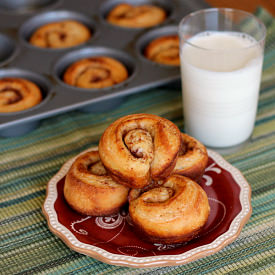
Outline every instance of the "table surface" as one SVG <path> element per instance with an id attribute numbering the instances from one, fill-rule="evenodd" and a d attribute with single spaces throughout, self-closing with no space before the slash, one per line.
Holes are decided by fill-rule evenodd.
<path id="1" fill-rule="evenodd" d="M 227 7 L 232 8 L 245 10 L 252 13 L 260 6 L 266 9 L 274 16 L 275 14 L 275 1 L 271 0 L 243 0 L 239 1 L 229 0 L 206 0 L 207 3 L 214 7 Z"/>
<path id="2" fill-rule="evenodd" d="M 236 240 L 215 254 L 181 266 L 139 269 L 108 265 L 89 257 L 70 250 L 61 240 L 49 231 L 46 221 L 42 213 L 41 207 L 44 202 L 47 182 L 59 170 L 63 163 L 83 150 L 96 145 L 105 128 L 114 120 L 124 115 L 132 113 L 152 113 L 170 119 L 183 130 L 182 106 L 180 89 L 177 85 L 161 87 L 131 96 L 125 100 L 121 106 L 109 112 L 94 114 L 75 111 L 44 120 L 36 130 L 24 136 L 11 138 L 0 138 L 0 274 L 65 274 L 207 274 L 275 274 L 275 226 L 274 222 L 275 212 L 275 196 L 274 192 L 275 180 L 275 65 L 275 19 L 265 10 L 259 7 L 255 12 L 258 17 L 264 21 L 268 30 L 258 111 L 254 131 L 251 139 L 247 145 L 237 152 L 223 157 L 241 171 L 251 186 L 252 190 L 252 202 L 253 212 L 251 217 Z"/>

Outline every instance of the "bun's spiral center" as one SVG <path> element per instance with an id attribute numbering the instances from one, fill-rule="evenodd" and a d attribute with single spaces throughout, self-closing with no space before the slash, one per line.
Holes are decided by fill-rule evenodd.
<path id="1" fill-rule="evenodd" d="M 107 64 L 101 59 L 97 58 L 90 59 L 90 61 L 94 63 L 91 63 L 85 68 L 81 71 L 79 73 L 75 81 L 74 85 L 78 86 L 79 83 L 96 83 L 104 81 L 111 81 L 113 85 L 114 84 L 117 84 L 116 83 L 115 79 L 112 79 L 110 69 L 109 69 Z"/>
<path id="2" fill-rule="evenodd" d="M 61 44 L 66 42 L 66 40 L 68 37 L 67 33 L 64 31 L 58 30 L 55 30 L 47 32 L 45 36 L 46 36 L 46 41 L 47 47 L 52 47 L 56 43 Z"/>
<path id="3" fill-rule="evenodd" d="M 103 176 L 107 175 L 107 173 L 102 163 L 99 158 L 99 156 L 97 152 L 90 152 L 85 155 L 82 156 L 77 162 L 77 166 L 76 170 L 80 172 L 82 175 L 86 174 L 99 176 Z"/>
<path id="4" fill-rule="evenodd" d="M 5 87 L 4 89 L 0 90 L 0 105 L 8 105 L 13 104 L 20 101 L 23 97 L 20 91 L 17 89 L 10 87 Z"/>
<path id="5" fill-rule="evenodd" d="M 152 59 L 155 59 L 163 57 L 166 58 L 174 59 L 178 59 L 179 57 L 179 47 L 175 45 L 167 45 L 167 46 L 162 48 L 152 56 Z"/>
<path id="6" fill-rule="evenodd" d="M 153 203 L 164 202 L 170 199 L 174 194 L 174 192 L 172 188 L 166 187 L 157 187 L 159 188 L 155 188 L 143 194 L 143 201 L 147 203 Z"/>
<path id="7" fill-rule="evenodd" d="M 116 17 L 116 18 L 121 19 L 125 18 L 130 19 L 134 19 L 134 18 L 142 15 L 151 11 L 147 8 L 145 7 L 141 7 L 141 6 L 139 7 L 131 7 L 127 10 L 122 13 L 118 14 Z"/>
<path id="8" fill-rule="evenodd" d="M 149 163 L 153 161 L 154 155 L 154 151 L 153 140 L 150 134 L 146 131 L 142 129 L 137 129 L 129 131 L 124 138 L 124 142 L 127 147 L 131 153 L 135 158 L 141 158 L 146 160 L 150 162 Z"/>
<path id="9" fill-rule="evenodd" d="M 187 153 L 194 152 L 192 151 L 196 150 L 196 142 L 194 141 L 188 141 L 188 143 L 184 142 L 182 142 L 181 148 L 179 152 L 179 156 L 183 156 L 187 154 Z"/>
<path id="10" fill-rule="evenodd" d="M 92 83 L 98 82 L 108 78 L 110 77 L 110 72 L 108 69 L 97 67 L 91 67 L 93 68 L 89 68 L 79 77 L 84 79 L 83 80 L 83 81 L 88 80 Z"/>
<path id="11" fill-rule="evenodd" d="M 105 169 L 104 166 L 103 166 L 101 161 L 97 161 L 99 162 L 93 163 L 88 165 L 87 170 L 92 174 L 100 176 L 103 176 L 107 174 Z"/>

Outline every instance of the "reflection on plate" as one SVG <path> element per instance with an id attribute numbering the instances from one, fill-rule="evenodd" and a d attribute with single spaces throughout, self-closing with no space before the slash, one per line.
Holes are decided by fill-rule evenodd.
<path id="1" fill-rule="evenodd" d="M 129 220 L 127 206 L 123 209 L 118 214 L 106 217 L 92 217 L 79 214 L 71 209 L 67 204 L 63 195 L 64 178 L 71 165 L 76 157 L 66 162 L 60 170 L 49 182 L 47 188 L 47 195 L 43 207 L 43 212 L 48 222 L 48 225 L 51 231 L 62 239 L 71 249 L 110 264 L 134 267 L 146 267 L 167 266 L 183 264 L 214 253 L 218 251 L 236 239 L 242 228 L 249 218 L 252 210 L 250 201 L 251 197 L 251 190 L 249 185 L 240 172 L 223 159 L 220 155 L 208 149 L 209 156 L 209 160 L 207 168 L 200 184 L 206 192 L 208 196 L 211 210 L 209 218 L 201 233 L 196 238 L 189 242 L 175 245 L 151 244 L 144 241 L 137 236 Z"/>

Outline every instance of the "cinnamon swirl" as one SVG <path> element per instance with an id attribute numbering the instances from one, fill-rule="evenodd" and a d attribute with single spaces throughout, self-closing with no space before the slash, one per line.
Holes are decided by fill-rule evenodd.
<path id="1" fill-rule="evenodd" d="M 166 36 L 155 39 L 148 44 L 145 49 L 144 52 L 145 57 L 146 57 L 151 60 L 158 63 L 168 65 L 179 66 L 180 64 L 179 51 L 179 40 L 178 36 L 174 35 L 170 35 L 172 36 Z"/>
<path id="2" fill-rule="evenodd" d="M 150 242 L 163 243 L 167 244 L 185 242 L 190 240 L 198 234 L 207 221 L 210 212 L 210 208 L 207 196 L 205 192 L 197 183 L 186 177 L 178 175 L 173 175 L 166 179 L 163 185 L 144 192 L 142 190 L 132 189 L 129 196 L 129 212 L 132 222 L 138 231 Z"/>
<path id="3" fill-rule="evenodd" d="M 106 129 L 101 138 L 99 144 L 99 152 L 101 160 L 103 164 L 109 172 L 111 176 L 127 186 L 134 188 L 141 188 L 149 184 L 151 179 L 158 180 L 166 178 L 173 170 L 176 163 L 181 144 L 181 136 L 178 127 L 170 121 L 155 115 L 149 114 L 133 114 L 121 118 L 114 122 Z"/>
<path id="4" fill-rule="evenodd" d="M 74 63 L 68 67 L 64 74 L 63 78 L 64 82 L 70 85 L 75 86 L 82 88 L 102 88 L 112 86 L 121 82 L 125 81 L 128 77 L 128 72 L 125 66 L 120 62 L 110 57 L 102 56 L 93 57 L 82 59 Z"/>
<path id="5" fill-rule="evenodd" d="M 207 150 L 204 145 L 194 138 L 186 134 L 182 133 L 182 146 L 177 160 L 176 165 L 173 171 L 173 174 L 179 174 L 190 178 L 198 182 L 203 175 L 208 162 L 208 157 Z"/>
<path id="6" fill-rule="evenodd" d="M 66 200 L 71 207 L 82 214 L 97 216 L 109 215 L 118 212 L 119 208 L 127 202 L 128 188 L 114 181 L 111 177 L 107 175 L 99 157 L 98 151 L 89 151 L 79 156 L 72 165 L 66 176 L 64 188 L 64 195 Z"/>
<path id="7" fill-rule="evenodd" d="M 40 27 L 34 32 L 30 38 L 29 42 L 33 45 L 38 47 L 47 48 L 63 48 L 72 47 L 83 43 L 90 39 L 91 33 L 88 27 L 81 23 L 74 20 L 65 20 L 63 21 L 49 23 Z"/>
<path id="8" fill-rule="evenodd" d="M 123 3 L 116 6 L 111 10 L 106 19 L 112 24 L 130 28 L 140 28 L 149 27 L 157 25 L 161 23 L 165 20 L 167 16 L 165 10 L 160 7 L 152 5 L 141 5 L 137 6 L 125 3 Z"/>
<path id="9" fill-rule="evenodd" d="M 11 112 L 15 112 L 20 111 L 31 108 L 41 102 L 42 98 L 42 94 L 40 88 L 34 83 L 26 79 L 18 78 L 2 78 L 0 81 L 0 112 L 4 113 Z"/>

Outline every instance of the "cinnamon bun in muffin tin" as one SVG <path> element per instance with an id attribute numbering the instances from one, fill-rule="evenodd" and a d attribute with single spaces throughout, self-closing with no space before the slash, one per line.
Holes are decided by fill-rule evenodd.
<path id="1" fill-rule="evenodd" d="M 148 44 L 145 49 L 144 52 L 145 57 L 155 62 L 162 64 L 169 65 L 178 66 L 180 65 L 179 48 L 179 37 L 176 35 L 170 35 L 168 36 L 163 36 L 155 39 Z"/>
<path id="2" fill-rule="evenodd" d="M 20 78 L 4 78 L 0 80 L 0 113 L 18 112 L 23 110 L 28 109 L 38 104 L 42 101 L 42 94 L 40 88 L 34 83 L 26 79 Z"/>
<path id="3" fill-rule="evenodd" d="M 0 113 L 0 136 L 17 136 L 27 132 L 26 129 L 34 129 L 42 119 L 76 109 L 94 112 L 107 111 L 110 107 L 117 106 L 129 95 L 135 93 L 180 79 L 180 71 L 178 66 L 161 66 L 161 63 L 148 61 L 144 54 L 145 46 L 155 39 L 164 36 L 173 36 L 177 31 L 168 29 L 172 26 L 174 30 L 183 16 L 195 10 L 208 7 L 202 0 L 187 1 L 173 0 L 139 0 L 135 1 L 109 0 L 81 0 L 81 4 L 74 0 L 58 1 L 44 1 L 42 5 L 38 0 L 30 9 L 26 0 L 21 3 L 19 8 L 17 0 L 9 0 L 10 9 L 0 5 L 0 79 L 14 77 L 8 73 L 9 69 L 30 71 L 45 77 L 50 84 L 51 89 L 44 89 L 42 101 L 34 107 L 20 111 L 20 116 L 12 113 Z M 101 85 L 97 79 L 106 79 L 109 72 L 101 70 L 91 76 L 91 87 L 89 81 L 90 73 L 81 74 L 81 84 L 84 76 L 87 88 L 69 84 L 64 81 L 64 73 L 72 64 L 83 59 L 97 56 L 112 58 L 121 63 L 127 69 L 127 77 L 124 69 L 121 79 L 113 81 L 112 85 Z M 146 41 L 138 42 L 147 34 Z M 92 89 L 93 84 L 97 84 Z"/>
<path id="4" fill-rule="evenodd" d="M 180 175 L 175 167 L 179 161 L 179 167 L 186 165 L 189 169 L 194 168 L 193 176 L 197 173 L 203 173 L 205 168 L 204 163 L 205 158 L 199 158 L 197 150 L 203 150 L 203 145 L 190 136 L 181 133 L 175 124 L 168 120 L 152 114 L 134 114 L 119 118 L 107 127 L 100 139 L 98 150 L 90 151 L 82 154 L 74 160 L 66 176 L 64 188 L 65 199 L 72 208 L 83 214 L 98 216 L 102 216 L 116 213 L 120 207 L 128 203 L 130 222 L 143 238 L 151 242 L 170 244 L 186 242 L 194 238 L 201 230 L 206 223 L 209 215 L 210 209 L 207 195 L 200 185 L 189 177 Z M 184 158 L 183 147 L 188 146 L 188 156 Z M 206 155 L 207 160 L 207 151 L 203 151 Z M 192 153 L 191 147 L 195 148 Z M 199 162 L 203 163 L 201 167 Z M 201 170 L 197 171 L 200 166 Z"/>
<path id="5" fill-rule="evenodd" d="M 126 3 L 121 3 L 114 7 L 109 13 L 105 19 L 112 24 L 128 28 L 138 28 L 151 27 L 159 24 L 163 22 L 167 17 L 165 9 L 162 8 L 155 5 L 134 5 Z"/>
<path id="6" fill-rule="evenodd" d="M 74 63 L 67 68 L 63 76 L 64 82 L 70 85 L 82 88 L 87 88 L 98 89 L 115 85 L 124 81 L 128 78 L 128 73 L 127 69 L 121 62 L 116 59 L 105 56 L 98 56 L 82 59 Z"/>
<path id="7" fill-rule="evenodd" d="M 33 45 L 38 47 L 47 48 L 63 48 L 72 47 L 83 43 L 89 40 L 91 36 L 91 33 L 88 27 L 81 23 L 74 20 L 63 20 L 65 21 L 60 21 L 46 24 L 38 28 L 31 36 L 29 42 Z"/>

